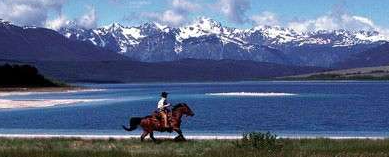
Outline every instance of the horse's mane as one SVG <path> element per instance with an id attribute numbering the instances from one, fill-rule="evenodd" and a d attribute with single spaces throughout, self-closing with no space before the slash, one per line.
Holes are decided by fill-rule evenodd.
<path id="1" fill-rule="evenodd" d="M 187 105 L 184 103 L 180 103 L 178 104 L 173 106 L 172 109 L 172 110 L 176 110 L 176 109 L 181 107 L 185 107 Z"/>

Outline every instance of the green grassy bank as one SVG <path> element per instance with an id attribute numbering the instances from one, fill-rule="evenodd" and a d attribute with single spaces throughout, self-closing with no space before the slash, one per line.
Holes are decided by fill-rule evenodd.
<path id="1" fill-rule="evenodd" d="M 184 142 L 176 142 L 169 140 L 160 140 L 157 144 L 150 141 L 140 142 L 139 139 L 121 140 L 93 140 L 71 139 L 0 139 L 0 156 L 3 157 L 92 157 L 146 157 L 150 156 L 155 157 L 170 156 L 168 157 L 185 156 L 225 157 L 233 157 L 248 156 L 246 157 L 267 156 L 271 157 L 278 156 L 297 156 L 301 157 L 308 156 L 319 156 L 323 157 L 332 156 L 340 156 L 345 157 L 350 156 L 389 156 L 389 140 L 340 140 L 318 139 L 304 139 L 300 140 L 284 139 L 276 139 L 276 150 L 269 147 L 261 147 L 243 146 L 241 140 L 191 140 Z"/>

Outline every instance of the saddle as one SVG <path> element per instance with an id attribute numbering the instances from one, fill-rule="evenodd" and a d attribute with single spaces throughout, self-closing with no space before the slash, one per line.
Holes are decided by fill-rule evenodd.
<path id="1" fill-rule="evenodd" d="M 165 128 L 161 126 L 164 126 L 164 122 L 162 118 L 162 116 L 159 111 L 154 111 L 151 116 L 156 120 L 158 121 L 158 128 L 163 128 L 163 129 Z M 167 118 L 168 123 L 172 122 L 171 121 L 172 114 L 173 113 L 169 112 L 168 111 Z"/>
<path id="2" fill-rule="evenodd" d="M 152 117 L 156 118 L 158 120 L 162 120 L 162 115 L 157 111 L 155 111 L 152 113 Z M 170 112 L 167 114 L 168 120 L 170 122 L 172 115 Z"/>

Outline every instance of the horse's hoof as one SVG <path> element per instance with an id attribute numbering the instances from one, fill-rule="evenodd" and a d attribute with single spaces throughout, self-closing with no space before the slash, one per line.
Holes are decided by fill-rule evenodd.
<path id="1" fill-rule="evenodd" d="M 174 141 L 180 142 L 185 141 L 187 140 L 183 137 L 179 136 L 178 136 L 174 138 Z"/>

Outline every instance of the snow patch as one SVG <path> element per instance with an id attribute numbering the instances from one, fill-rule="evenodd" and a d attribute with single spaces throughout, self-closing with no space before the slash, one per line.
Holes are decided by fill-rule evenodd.
<path id="1" fill-rule="evenodd" d="M 178 53 L 182 52 L 183 50 L 182 45 L 176 45 L 174 49 L 175 52 Z"/>
<path id="2" fill-rule="evenodd" d="M 221 24 L 211 19 L 207 18 L 200 18 L 192 24 L 191 25 L 179 28 L 179 33 L 176 37 L 177 39 L 181 41 L 184 39 L 186 39 L 194 37 L 199 37 L 213 34 L 215 35 L 219 35 L 221 34 L 223 29 L 221 26 Z"/>
<path id="3" fill-rule="evenodd" d="M 141 30 L 138 28 L 130 27 L 132 28 L 124 28 L 123 30 L 123 34 L 126 36 L 130 36 L 134 38 L 135 39 L 140 39 L 146 37 L 143 35 L 141 35 Z"/>

